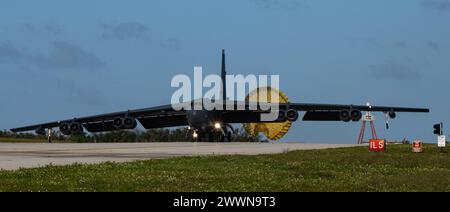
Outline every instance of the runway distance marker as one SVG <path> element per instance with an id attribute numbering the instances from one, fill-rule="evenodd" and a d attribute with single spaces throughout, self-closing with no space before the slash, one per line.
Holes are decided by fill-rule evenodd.
<path id="1" fill-rule="evenodd" d="M 423 151 L 422 141 L 418 140 L 414 140 L 412 143 L 412 152 L 417 153 L 422 153 Z"/>

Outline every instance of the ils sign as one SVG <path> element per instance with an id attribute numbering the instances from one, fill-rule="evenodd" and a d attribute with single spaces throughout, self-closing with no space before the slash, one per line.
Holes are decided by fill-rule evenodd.
<path id="1" fill-rule="evenodd" d="M 370 139 L 369 142 L 369 151 L 372 152 L 384 152 L 385 150 L 385 148 L 386 144 L 384 139 Z"/>

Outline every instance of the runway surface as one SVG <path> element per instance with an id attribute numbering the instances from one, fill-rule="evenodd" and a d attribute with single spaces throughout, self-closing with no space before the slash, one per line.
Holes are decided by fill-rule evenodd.
<path id="1" fill-rule="evenodd" d="M 174 143 L 91 143 L 87 144 L 73 143 L 0 143 L 0 169 L 9 170 L 44 166 L 49 164 L 56 165 L 64 165 L 76 163 L 98 163 L 110 161 L 121 162 L 150 159 L 155 158 L 164 158 L 180 156 L 213 155 L 235 154 L 250 155 L 280 153 L 295 150 L 320 149 L 359 146 L 350 144 L 323 144 L 301 143 L 202 143 L 184 142 Z"/>

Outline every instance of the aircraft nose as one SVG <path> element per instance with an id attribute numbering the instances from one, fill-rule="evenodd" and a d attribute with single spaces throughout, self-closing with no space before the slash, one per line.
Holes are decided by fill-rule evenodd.
<path id="1" fill-rule="evenodd" d="M 205 130 L 206 128 L 205 124 L 208 123 L 208 114 L 202 111 L 190 111 L 188 114 L 188 121 L 190 125 L 196 129 L 200 129 Z"/>

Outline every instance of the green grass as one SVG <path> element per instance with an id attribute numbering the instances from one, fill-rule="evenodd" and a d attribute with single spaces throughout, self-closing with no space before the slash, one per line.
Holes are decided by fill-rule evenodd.
<path id="1" fill-rule="evenodd" d="M 424 153 L 415 154 L 410 152 L 410 145 L 389 145 L 387 153 L 369 153 L 366 147 L 345 148 L 320 150 L 295 151 L 281 154 L 250 156 L 216 156 L 186 157 L 167 159 L 160 159 L 123 163 L 106 163 L 95 165 L 48 166 L 43 168 L 25 169 L 14 171 L 0 171 L 0 191 L 450 191 L 450 152 L 440 154 L 436 145 L 425 145 Z"/>

